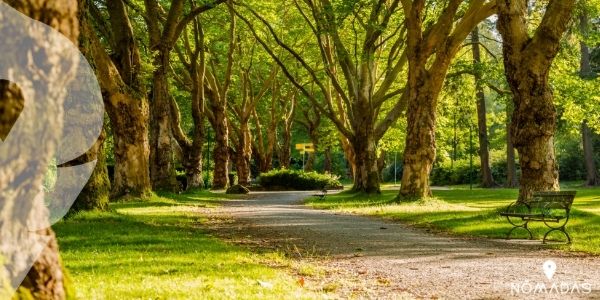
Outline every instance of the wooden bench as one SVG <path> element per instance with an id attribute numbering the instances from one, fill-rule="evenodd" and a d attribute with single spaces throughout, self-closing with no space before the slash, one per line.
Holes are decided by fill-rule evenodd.
<path id="1" fill-rule="evenodd" d="M 565 229 L 570 217 L 571 207 L 577 191 L 563 191 L 559 192 L 534 192 L 533 197 L 526 201 L 518 201 L 508 206 L 505 211 L 500 213 L 500 215 L 506 217 L 509 223 L 514 226 L 506 235 L 508 240 L 515 229 L 522 228 L 528 232 L 531 240 L 534 236 L 528 227 L 529 222 L 543 222 L 550 230 L 544 235 L 543 242 L 545 244 L 548 236 L 551 232 L 558 231 L 562 232 L 567 238 L 567 243 L 571 243 L 571 238 Z"/>
<path id="2" fill-rule="evenodd" d="M 325 199 L 326 196 L 328 191 L 326 190 L 328 189 L 324 188 L 312 195 L 313 197 L 317 197 L 319 201 Z"/>

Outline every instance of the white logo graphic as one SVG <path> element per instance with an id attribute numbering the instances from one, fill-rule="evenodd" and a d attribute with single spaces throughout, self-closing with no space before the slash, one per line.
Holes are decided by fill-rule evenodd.
<path id="1" fill-rule="evenodd" d="M 547 260 L 549 261 L 544 262 L 543 266 L 543 270 L 546 276 L 551 281 L 557 269 L 557 266 L 555 262 L 551 260 Z"/>
<path id="2" fill-rule="evenodd" d="M 75 45 L 55 29 L 23 15 L 0 0 L 0 36 L 5 37 L 0 44 L 0 80 L 7 81 L 15 85 L 20 89 L 24 102 L 22 110 L 8 134 L 0 143 L 0 299 L 11 296 L 4 296 L 7 289 L 16 289 L 19 285 L 48 242 L 47 237 L 36 232 L 50 226 L 66 214 L 88 180 L 95 166 L 95 161 L 73 166 L 66 165 L 88 151 L 97 140 L 103 125 L 104 108 L 100 88 L 93 70 Z M 48 165 L 56 165 L 53 183 L 46 192 L 34 179 L 48 174 Z M 48 156 L 53 154 L 52 161 L 48 161 Z M 47 209 L 37 209 L 45 204 Z"/>

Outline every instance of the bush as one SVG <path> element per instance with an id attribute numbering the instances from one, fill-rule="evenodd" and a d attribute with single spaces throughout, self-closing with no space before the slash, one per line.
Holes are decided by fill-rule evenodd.
<path id="1" fill-rule="evenodd" d="M 328 174 L 321 174 L 314 172 L 306 172 L 294 170 L 281 169 L 279 170 L 272 170 L 266 173 L 262 173 L 258 178 L 258 182 L 263 188 L 270 189 L 282 189 L 305 190 L 312 190 L 324 188 L 333 189 L 338 189 L 343 188 L 342 184 L 339 182 L 338 178 Z"/>

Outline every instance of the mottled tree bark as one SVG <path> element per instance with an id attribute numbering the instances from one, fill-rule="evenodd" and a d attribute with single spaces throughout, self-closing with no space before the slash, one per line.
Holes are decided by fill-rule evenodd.
<path id="1" fill-rule="evenodd" d="M 54 47 L 64 47 L 64 49 L 56 48 L 49 51 L 41 45 L 46 45 L 48 37 L 35 30 L 30 30 L 27 34 L 32 34 L 30 43 L 39 46 L 35 54 L 30 52 L 2 53 L 7 67 L 14 62 L 30 60 L 30 64 L 17 79 L 24 86 L 17 86 L 6 81 L 0 82 L 0 104 L 3 112 L 0 121 L 0 131 L 4 137 L 8 134 L 13 124 L 5 122 L 18 116 L 7 116 L 18 112 L 17 106 L 23 106 L 23 95 L 28 95 L 35 98 L 27 100 L 31 106 L 26 117 L 43 123 L 48 130 L 34 134 L 15 137 L 19 141 L 13 149 L 3 149 L 0 159 L 0 210 L 3 220 L 0 224 L 0 234 L 4 256 L 0 270 L 0 297 L 10 298 L 5 285 L 10 282 L 10 278 L 18 278 L 21 273 L 28 272 L 21 286 L 24 295 L 38 299 L 63 299 L 67 297 L 57 243 L 53 231 L 48 226 L 48 211 L 45 205 L 42 187 L 44 172 L 50 163 L 56 149 L 63 122 L 62 116 L 65 97 L 64 88 L 74 76 L 80 58 L 71 51 L 71 45 L 54 43 Z M 33 1 L 27 0 L 4 0 L 5 3 L 13 7 L 25 15 L 49 25 L 77 44 L 79 29 L 76 0 Z M 35 97 L 50 97 L 49 105 L 39 105 Z M 45 95 L 37 95 L 33 88 L 34 84 L 45 90 Z M 35 250 L 43 240 L 43 248 L 38 256 Z M 29 259 L 35 260 L 33 267 L 27 271 Z M 34 56 L 47 58 L 41 61 L 29 59 Z M 15 42 L 11 37 L 5 37 L 4 43 Z M 31 200 L 14 204 L 19 199 Z M 36 160 L 22 161 L 33 156 Z M 32 232 L 34 228 L 46 228 Z M 26 34 L 16 31 L 15 35 Z M 45 78 L 42 80 L 34 80 L 34 78 Z M 12 282 L 17 285 L 21 282 Z"/>
<path id="2" fill-rule="evenodd" d="M 553 60 L 559 49 L 561 37 L 566 30 L 574 7 L 575 0 L 551 0 L 546 8 L 542 21 L 531 37 L 528 32 L 527 12 L 527 0 L 516 0 L 506 1 L 498 1 L 498 11 L 499 19 L 497 27 L 503 38 L 503 52 L 506 77 L 514 96 L 513 100 L 514 106 L 511 128 L 514 145 L 519 153 L 519 159 L 522 172 L 519 199 L 523 201 L 530 199 L 534 191 L 559 190 L 558 172 L 553 143 L 556 124 L 556 110 L 554 105 L 552 92 L 548 82 L 549 71 Z"/>
<path id="3" fill-rule="evenodd" d="M 494 11 L 495 2 L 473 1 L 469 2 L 469 6 L 459 18 L 458 14 L 462 1 L 456 0 L 448 1 L 442 12 L 435 22 L 425 24 L 425 0 L 414 0 L 410 6 L 403 6 L 406 15 L 407 37 L 407 53 L 409 66 L 408 75 L 408 80 L 405 92 L 408 99 L 406 144 L 404 154 L 402 182 L 398 198 L 405 199 L 417 199 L 431 196 L 429 176 L 432 169 L 436 153 L 435 139 L 436 111 L 438 96 L 442 88 L 449 65 L 467 36 L 479 22 L 491 15 Z"/>
<path id="4" fill-rule="evenodd" d="M 63 167 L 81 165 L 89 162 L 96 161 L 95 167 L 88 181 L 81 192 L 76 199 L 70 210 L 71 212 L 95 210 L 106 210 L 108 206 L 111 188 L 105 159 L 104 148 L 104 144 L 106 133 L 102 131 L 101 135 L 91 149 L 76 159 L 68 163 L 60 166 Z"/>
<path id="5" fill-rule="evenodd" d="M 473 58 L 473 64 L 475 68 L 474 78 L 475 78 L 477 104 L 478 128 L 479 150 L 481 181 L 481 187 L 488 188 L 496 186 L 491 172 L 489 153 L 489 144 L 487 128 L 486 107 L 485 96 L 481 73 L 480 71 L 482 62 L 480 50 L 479 31 L 477 25 L 471 33 L 472 52 Z"/>
<path id="6" fill-rule="evenodd" d="M 353 191 L 363 191 L 367 193 L 380 193 L 379 181 L 380 183 L 377 162 L 376 142 L 373 125 L 373 121 L 368 119 L 370 114 L 365 114 L 363 117 L 362 123 L 355 126 L 355 138 L 350 140 L 352 147 L 355 160 L 354 179 Z"/>
<path id="7" fill-rule="evenodd" d="M 147 99 L 145 98 L 146 90 L 140 79 L 140 58 L 138 46 L 133 34 L 132 26 L 128 16 L 126 7 L 122 0 L 108 0 L 107 5 L 107 10 L 110 17 L 110 27 L 100 31 L 108 31 L 112 32 L 111 36 L 102 36 L 108 41 L 112 51 L 112 57 L 110 57 L 89 23 L 87 16 L 82 23 L 81 50 L 92 63 L 97 75 L 103 95 L 106 111 L 110 120 L 110 125 L 113 132 L 115 165 L 112 187 L 112 197 L 130 196 L 137 197 L 145 197 L 150 194 L 151 188 L 149 170 L 149 155 L 148 122 L 149 115 Z"/>
<path id="8" fill-rule="evenodd" d="M 226 106 L 217 103 L 217 105 L 211 105 L 211 108 L 213 117 L 212 126 L 215 133 L 215 144 L 213 152 L 214 168 L 212 186 L 213 189 L 220 189 L 227 188 L 229 183 L 228 177 L 229 161 L 229 132 L 227 122 Z"/>

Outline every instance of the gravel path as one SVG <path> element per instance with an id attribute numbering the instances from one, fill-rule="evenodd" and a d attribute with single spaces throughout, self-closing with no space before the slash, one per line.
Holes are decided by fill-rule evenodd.
<path id="1" fill-rule="evenodd" d="M 218 212 L 232 217 L 234 221 L 228 224 L 222 224 L 220 228 L 242 232 L 247 240 L 289 249 L 296 249 L 299 256 L 325 255 L 320 262 L 333 278 L 343 278 L 341 285 L 337 283 L 336 292 L 344 297 L 401 299 L 406 298 L 431 299 L 600 299 L 600 257 L 568 254 L 543 249 L 539 241 L 512 241 L 457 238 L 433 234 L 401 224 L 388 222 L 378 218 L 339 214 L 331 211 L 315 210 L 302 205 L 300 201 L 311 194 L 302 192 L 260 192 L 251 194 L 248 199 L 228 201 Z M 554 279 L 548 280 L 542 270 L 543 263 L 551 258 L 558 266 Z M 591 293 L 583 293 L 591 288 Z"/>

